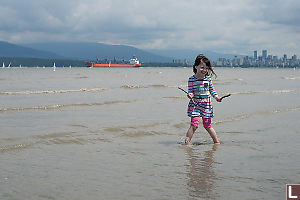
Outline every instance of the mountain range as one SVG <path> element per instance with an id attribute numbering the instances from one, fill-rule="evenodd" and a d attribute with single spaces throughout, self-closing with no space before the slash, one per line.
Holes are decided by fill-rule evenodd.
<path id="1" fill-rule="evenodd" d="M 96 58 L 103 59 L 107 58 L 112 59 L 115 57 L 119 59 L 123 59 L 128 60 L 134 56 L 143 62 L 149 62 L 153 61 L 160 62 L 172 62 L 172 58 L 167 57 L 154 54 L 134 47 L 123 45 L 111 45 L 100 43 L 92 43 L 82 42 L 78 43 L 62 42 L 57 42 L 53 43 L 38 43 L 28 44 L 25 46 L 35 49 L 41 50 L 45 50 L 50 52 L 54 52 L 67 58 L 77 59 L 84 60 L 95 60 Z"/>
<path id="2" fill-rule="evenodd" d="M 222 54 L 210 51 L 190 50 L 183 49 L 175 50 L 146 49 L 144 50 L 129 46 L 123 45 L 112 45 L 100 43 L 76 42 L 69 42 L 37 43 L 25 44 L 19 45 L 0 41 L 0 57 L 22 57 L 35 58 L 58 59 L 90 60 L 102 59 L 106 58 L 111 59 L 115 58 L 129 60 L 132 56 L 136 56 L 141 62 L 163 62 L 161 63 L 173 62 L 173 59 L 186 59 L 192 62 L 199 53 L 203 53 L 205 55 L 210 59 L 214 61 L 220 57 L 225 58 L 233 58 L 235 55 L 227 54 Z"/>
<path id="3" fill-rule="evenodd" d="M 63 56 L 61 56 L 55 53 L 43 50 L 39 50 L 24 46 L 14 44 L 6 42 L 0 41 L 0 57 L 23 57 L 42 58 L 46 58 L 44 59 L 53 58 L 63 58 Z"/>

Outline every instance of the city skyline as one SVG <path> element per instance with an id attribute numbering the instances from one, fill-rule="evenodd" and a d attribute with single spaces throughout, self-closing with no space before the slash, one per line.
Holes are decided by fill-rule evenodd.
<path id="1" fill-rule="evenodd" d="M 259 59 L 257 58 L 261 57 L 265 59 L 269 56 L 275 56 L 280 58 L 280 55 L 278 55 L 268 54 L 268 50 L 264 49 L 262 51 L 261 49 L 261 54 L 258 54 L 259 51 L 258 50 L 254 50 L 253 53 L 253 58 L 255 59 Z M 283 59 L 285 57 L 288 58 L 288 54 L 287 53 L 283 53 L 282 56 Z M 298 56 L 294 53 L 293 55 L 293 52 L 290 56 L 292 59 L 294 55 L 295 56 L 297 57 Z"/>
<path id="2" fill-rule="evenodd" d="M 217 66 L 241 67 L 281 67 L 283 68 L 288 67 L 292 67 L 296 68 L 300 67 L 300 59 L 297 59 L 297 55 L 295 54 L 289 58 L 286 53 L 281 58 L 276 55 L 268 54 L 267 50 L 263 49 L 262 51 L 261 49 L 261 55 L 258 54 L 258 50 L 254 50 L 253 52 L 253 56 L 245 56 L 241 58 L 239 58 L 236 56 L 232 59 L 219 58 L 214 64 Z"/>

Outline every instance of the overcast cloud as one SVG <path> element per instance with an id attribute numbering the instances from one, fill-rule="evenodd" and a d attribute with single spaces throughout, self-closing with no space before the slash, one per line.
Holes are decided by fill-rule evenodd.
<path id="1" fill-rule="evenodd" d="M 111 44 L 122 44 L 129 45 L 144 49 L 199 49 L 227 53 L 252 54 L 253 50 L 267 49 L 269 53 L 281 56 L 286 52 L 289 57 L 294 54 L 300 55 L 300 0 L 183 0 L 104 0 L 0 0 L 0 40 L 19 44 L 35 42 L 61 41 L 84 42 L 101 42 Z"/>

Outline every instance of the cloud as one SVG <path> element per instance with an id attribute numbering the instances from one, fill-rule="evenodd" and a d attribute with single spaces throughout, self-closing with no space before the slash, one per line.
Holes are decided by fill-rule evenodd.
<path id="1" fill-rule="evenodd" d="M 125 44 L 143 48 L 159 49 L 163 48 L 180 49 L 201 49 L 217 51 L 227 53 L 235 53 L 251 54 L 252 50 L 267 49 L 275 54 L 284 53 L 300 53 L 300 36 L 299 32 L 300 18 L 299 14 L 300 4 L 299 0 L 267 0 L 263 1 L 251 0 L 212 0 L 208 1 L 200 0 L 181 0 L 177 1 L 163 0 L 62 0 L 30 0 L 24 1 L 12 0 L 1 3 L 0 8 L 0 40 L 18 43 L 53 41 L 78 41 L 103 42 L 117 44 Z"/>

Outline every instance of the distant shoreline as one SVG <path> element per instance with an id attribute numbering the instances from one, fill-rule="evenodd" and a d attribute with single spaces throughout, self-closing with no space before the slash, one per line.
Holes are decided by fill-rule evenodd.
<path id="1" fill-rule="evenodd" d="M 56 67 L 70 67 L 68 66 L 77 67 L 86 67 L 85 64 L 86 61 L 84 60 L 61 59 L 52 59 L 38 58 L 16 57 L 0 57 L 0 68 L 4 62 L 5 67 L 9 66 L 12 67 L 52 67 L 55 62 Z M 151 62 L 147 63 L 142 63 L 142 67 L 192 67 L 191 65 L 180 63 L 172 63 L 154 62 Z M 299 67 L 292 66 L 280 67 L 282 66 L 277 67 L 269 66 L 214 66 L 217 68 L 221 67 L 228 68 L 297 68 Z"/>

